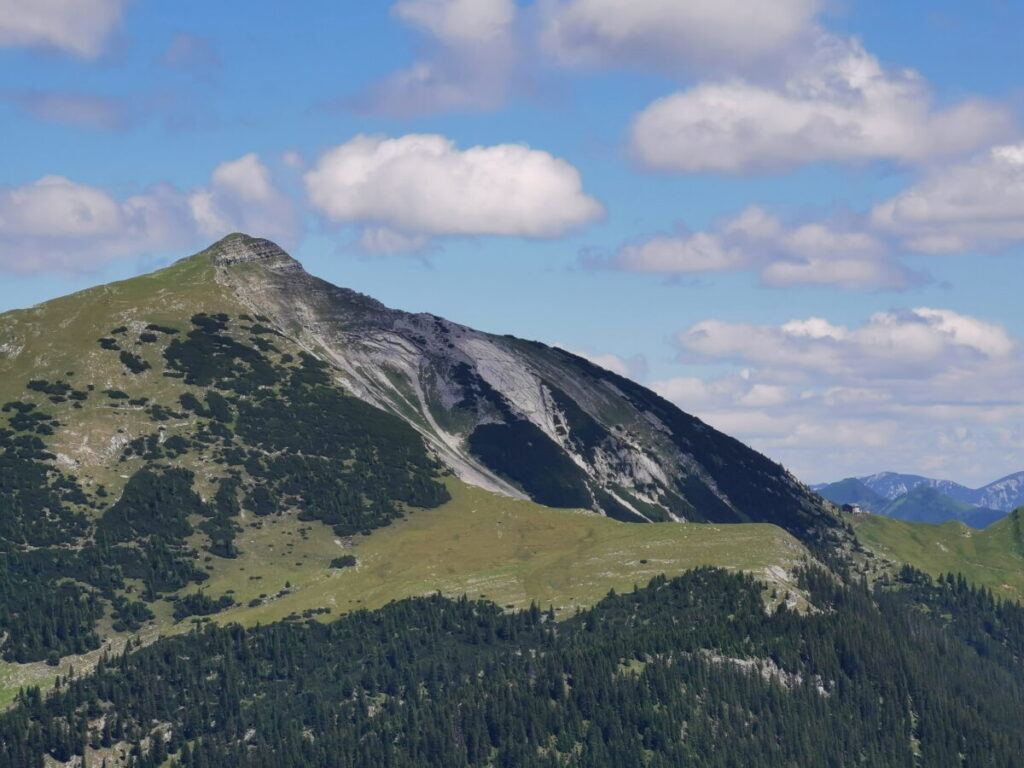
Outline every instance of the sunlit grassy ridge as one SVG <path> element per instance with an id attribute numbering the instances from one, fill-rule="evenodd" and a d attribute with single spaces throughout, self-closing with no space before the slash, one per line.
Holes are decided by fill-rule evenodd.
<path id="1" fill-rule="evenodd" d="M 1024 596 L 1024 510 L 1019 509 L 980 532 L 960 522 L 953 521 L 940 524 L 910 523 L 877 515 L 858 517 L 853 520 L 858 538 L 879 554 L 920 569 L 934 576 L 950 572 L 963 574 L 971 583 L 989 588 L 998 595 L 1019 599 Z"/>
<path id="2" fill-rule="evenodd" d="M 374 608 L 404 597 L 440 592 L 453 596 L 484 597 L 503 606 L 526 607 L 532 602 L 564 612 L 594 604 L 610 590 L 627 591 L 661 573 L 672 576 L 699 565 L 714 565 L 749 571 L 775 582 L 785 582 L 785 571 L 808 555 L 804 547 L 785 531 L 773 525 L 625 524 L 587 512 L 552 509 L 495 495 L 449 479 L 452 501 L 438 509 L 419 511 L 367 537 L 358 536 L 344 549 L 325 526 L 303 538 L 297 529 L 314 524 L 271 522 L 258 531 L 242 533 L 239 544 L 248 554 L 236 561 L 218 562 L 206 589 L 214 595 L 232 588 L 242 606 L 261 593 L 272 595 L 290 581 L 290 593 L 253 608 L 238 608 L 219 615 L 220 620 L 237 620 L 246 624 L 277 620 L 310 608 L 332 608 L 332 616 L 359 607 Z M 328 568 L 330 560 L 342 554 L 354 554 L 359 565 L 341 570 Z M 251 580 L 256 562 L 264 577 Z"/>

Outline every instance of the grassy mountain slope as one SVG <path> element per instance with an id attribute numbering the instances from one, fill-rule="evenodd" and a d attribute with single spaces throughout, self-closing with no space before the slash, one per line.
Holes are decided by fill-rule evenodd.
<path id="1" fill-rule="evenodd" d="M 130 628 L 152 612 L 145 603 L 174 600 L 183 590 L 206 582 L 215 561 L 238 558 L 237 538 L 242 529 L 288 513 L 327 524 L 338 537 L 385 526 L 411 508 L 439 506 L 448 496 L 437 476 L 441 469 L 414 428 L 340 390 L 326 365 L 244 311 L 213 277 L 212 261 L 201 255 L 153 275 L 81 293 L 37 308 L 0 316 L 0 380 L 4 384 L 0 444 L 0 545 L 5 567 L 0 572 L 0 625 L 7 633 L 3 654 L 8 661 L 24 662 L 96 648 L 109 617 Z M 201 598 L 177 610 L 209 611 Z"/>
<path id="2" fill-rule="evenodd" d="M 196 622 L 239 623 L 248 626 L 301 617 L 327 621 L 353 610 L 378 608 L 394 600 L 437 593 L 486 599 L 504 607 L 527 608 L 532 601 L 564 618 L 595 604 L 612 589 L 624 593 L 660 574 L 674 576 L 704 564 L 749 572 L 802 602 L 794 575 L 797 566 L 811 560 L 805 548 L 782 529 L 767 524 L 715 525 L 665 523 L 644 525 L 626 524 L 580 510 L 553 509 L 487 492 L 448 477 L 451 500 L 436 509 L 418 511 L 371 535 L 340 539 L 321 521 L 300 521 L 294 513 L 268 518 L 260 528 L 246 528 L 239 537 L 239 556 L 233 559 L 213 558 L 203 590 L 211 596 L 232 595 L 236 605 L 208 616 L 175 621 L 169 601 L 150 604 L 155 616 L 133 632 L 112 632 L 107 622 L 103 648 L 118 650 L 132 637 L 148 642 L 159 636 L 190 631 Z M 10 703 L 19 687 L 52 683 L 54 675 L 90 669 L 100 656 L 100 651 L 65 657 L 57 669 L 43 662 L 16 664 L 0 662 L 0 708 Z M 332 560 L 347 554 L 356 557 L 355 567 L 331 569 Z M 195 585 L 177 591 L 171 597 L 195 592 Z"/>
<path id="3" fill-rule="evenodd" d="M 532 601 L 565 614 L 595 603 L 611 589 L 626 591 L 662 573 L 674 575 L 703 564 L 748 571 L 783 588 L 796 588 L 789 579 L 794 567 L 809 557 L 804 547 L 777 526 L 758 524 L 727 526 L 664 523 L 645 525 L 628 525 L 584 511 L 545 508 L 530 502 L 501 497 L 450 479 L 451 501 L 438 509 L 419 511 L 368 537 L 359 537 L 344 551 L 357 557 L 357 566 L 334 571 L 325 567 L 337 549 L 319 553 L 321 562 L 292 575 L 293 593 L 256 608 L 235 608 L 221 617 L 247 624 L 277 620 L 310 608 L 331 607 L 334 614 L 358 607 L 375 608 L 402 597 L 439 593 L 485 598 L 505 607 L 526 608 Z M 234 587 L 245 605 L 260 584 L 247 583 L 242 559 L 228 564 L 210 579 L 209 591 L 217 593 Z M 243 539 L 242 545 L 252 550 L 256 559 L 273 558 L 271 550 L 261 556 L 255 543 Z M 317 536 L 309 536 L 310 545 L 319 547 Z M 298 541 L 293 552 L 304 551 Z"/>
<path id="4" fill-rule="evenodd" d="M 502 338 L 505 349 L 529 349 L 526 373 L 505 357 L 501 374 L 527 380 L 543 367 L 543 391 L 562 432 L 557 443 L 473 368 L 447 372 L 466 382 L 457 401 L 417 408 L 381 407 L 359 387 L 366 377 L 382 372 L 396 398 L 412 394 L 385 361 L 354 376 L 350 362 L 254 309 L 254 286 L 276 274 L 263 263 L 228 256 L 269 245 L 237 237 L 159 272 L 82 292 L 26 310 L 0 314 L 0 652 L 0 686 L 7 690 L 96 662 L 98 649 L 188 628 L 209 618 L 254 623 L 305 615 L 322 617 L 426 592 L 486 594 L 500 604 L 521 607 L 534 600 L 568 612 L 660 573 L 675 574 L 701 563 L 750 570 L 788 589 L 792 566 L 808 553 L 790 534 L 770 524 L 726 526 L 670 523 L 629 525 L 581 510 L 551 510 L 509 492 L 500 497 L 456 480 L 430 435 L 430 423 L 469 424 L 464 433 L 477 435 L 483 413 L 506 410 L 512 432 L 487 435 L 488 450 L 523 463 L 501 474 L 543 474 L 552 489 L 575 477 L 582 506 L 615 507 L 615 497 L 647 512 L 639 516 L 622 507 L 622 519 L 671 519 L 652 500 L 686 505 L 693 520 L 743 521 L 772 518 L 799 534 L 808 534 L 820 510 L 826 530 L 837 522 L 777 465 L 687 416 L 642 388 L 542 345 Z M 672 485 L 605 489 L 576 460 L 587 455 L 610 477 L 641 459 L 653 468 L 666 450 L 681 461 L 681 447 L 707 461 Z M 370 299 L 328 286 L 323 294 L 344 302 L 352 345 L 364 344 L 385 319 L 403 332 L 405 315 L 382 310 Z M 276 269 L 314 281 L 274 246 L 269 252 Z M 620 414 L 625 425 L 645 423 L 643 430 L 605 427 L 580 401 L 606 421 Z M 332 569 L 332 560 L 354 554 L 357 565 Z M 545 463 L 523 446 L 546 445 Z M 244 274 L 247 290 L 240 295 L 237 276 Z"/>
<path id="5" fill-rule="evenodd" d="M 962 573 L 971 583 L 989 588 L 997 595 L 1017 599 L 1024 597 L 1024 509 L 1019 509 L 981 531 L 972 529 L 960 522 L 953 521 L 940 524 L 913 523 L 875 515 L 852 519 L 858 538 L 879 554 L 913 566 L 936 577 L 949 572 Z"/>

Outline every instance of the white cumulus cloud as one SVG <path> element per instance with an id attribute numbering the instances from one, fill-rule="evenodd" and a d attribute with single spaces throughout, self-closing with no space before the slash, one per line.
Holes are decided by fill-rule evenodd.
<path id="1" fill-rule="evenodd" d="M 299 226 L 296 213 L 290 199 L 275 187 L 269 170 L 253 152 L 236 160 L 223 163 L 214 170 L 208 185 L 193 192 L 189 197 L 189 205 L 200 232 L 207 237 L 216 238 L 234 231 L 259 232 L 261 236 L 281 241 L 286 246 L 295 243 Z"/>
<path id="2" fill-rule="evenodd" d="M 0 0 L 0 47 L 48 47 L 62 50 L 84 58 L 94 59 L 101 54 L 110 35 L 121 19 L 127 0 Z"/>
<path id="3" fill-rule="evenodd" d="M 546 152 L 519 145 L 480 146 L 461 150 L 450 140 L 440 135 L 409 135 L 398 138 L 361 135 L 324 153 L 304 178 L 312 206 L 330 220 L 382 226 L 405 237 L 451 235 L 505 235 L 538 238 L 555 237 L 603 216 L 603 206 L 583 192 L 580 174 L 571 164 Z"/>
<path id="4" fill-rule="evenodd" d="M 1024 239 L 1024 144 L 998 146 L 970 161 L 938 169 L 893 198 L 878 205 L 872 210 L 872 223 L 878 229 L 902 237 L 909 248 L 926 253 L 945 253 L 970 249 L 999 250 Z"/>
<path id="5" fill-rule="evenodd" d="M 702 358 L 785 367 L 853 377 L 914 377 L 928 371 L 937 372 L 950 370 L 961 364 L 972 365 L 983 359 L 996 360 L 1008 357 L 1017 350 L 1017 344 L 1002 326 L 948 310 L 920 307 L 907 310 L 875 313 L 863 326 L 853 329 L 832 324 L 821 318 L 794 320 L 777 327 L 712 320 L 700 321 L 676 339 L 682 350 Z"/>
<path id="6" fill-rule="evenodd" d="M 880 159 L 912 163 L 971 151 L 1008 131 L 1012 122 L 1007 110 L 979 100 L 969 100 L 941 110 L 933 109 L 928 86 L 915 71 L 886 72 L 877 59 L 855 41 L 822 34 L 816 53 L 780 86 L 756 84 L 739 79 L 704 83 L 659 99 L 638 115 L 631 129 L 632 152 L 648 168 L 690 173 L 701 172 L 742 174 L 780 171 L 818 161 L 859 162 Z"/>
<path id="7" fill-rule="evenodd" d="M 192 224 L 186 201 L 177 191 L 165 186 L 158 186 L 144 193 L 116 200 L 104 190 L 59 176 L 45 176 L 36 181 L 19 187 L 0 190 L 0 269 L 6 272 L 24 273 L 54 271 L 70 272 L 86 270 L 122 256 L 184 246 Z"/>

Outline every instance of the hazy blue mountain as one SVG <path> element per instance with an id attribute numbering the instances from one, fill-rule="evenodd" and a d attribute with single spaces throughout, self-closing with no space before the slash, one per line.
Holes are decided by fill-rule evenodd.
<path id="1" fill-rule="evenodd" d="M 889 501 L 894 501 L 921 486 L 933 488 L 961 503 L 976 507 L 982 507 L 1007 513 L 1024 505 L 1024 472 L 1015 473 L 978 488 L 971 488 L 952 481 L 911 474 L 896 473 L 887 471 L 837 482 L 812 485 L 811 489 L 828 499 L 840 503 L 850 503 L 856 500 L 850 493 L 864 494 L 863 490 L 854 491 L 852 487 L 847 485 L 849 481 L 855 480 L 872 492 Z M 868 508 L 871 504 L 871 500 L 857 502 Z"/>
<path id="2" fill-rule="evenodd" d="M 920 484 L 908 492 L 876 511 L 886 516 L 910 522 L 939 523 L 955 520 L 960 521 L 973 528 L 981 529 L 1002 518 L 1007 514 L 1003 511 L 974 506 L 957 500 L 935 487 L 924 484 Z"/>
<path id="3" fill-rule="evenodd" d="M 921 485 L 936 488 L 950 497 L 969 504 L 976 504 L 980 494 L 975 490 L 951 481 L 930 478 L 918 475 L 889 472 L 883 472 L 859 478 L 865 485 L 886 498 L 892 500 L 904 495 Z"/>
<path id="4" fill-rule="evenodd" d="M 821 496 L 837 504 L 858 504 L 863 508 L 877 513 L 889 503 L 889 499 L 874 490 L 857 478 L 847 478 L 834 483 L 824 484 L 812 487 Z"/>

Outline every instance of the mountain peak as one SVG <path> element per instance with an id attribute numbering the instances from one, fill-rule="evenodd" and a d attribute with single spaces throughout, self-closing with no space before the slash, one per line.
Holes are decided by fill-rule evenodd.
<path id="1" fill-rule="evenodd" d="M 224 267 L 250 263 L 257 263 L 266 268 L 276 272 L 288 272 L 303 271 L 301 264 L 275 243 L 263 238 L 256 238 L 243 233 L 232 233 L 213 244 L 206 251 L 212 258 L 215 265 Z"/>

